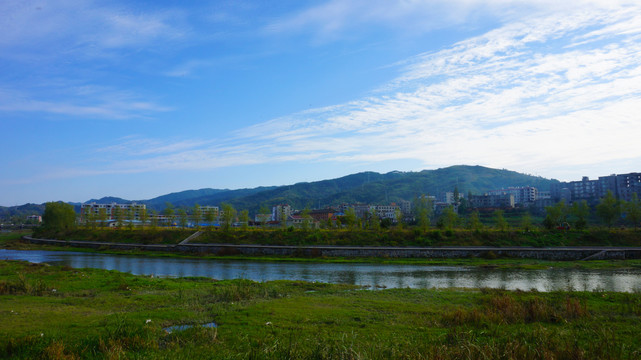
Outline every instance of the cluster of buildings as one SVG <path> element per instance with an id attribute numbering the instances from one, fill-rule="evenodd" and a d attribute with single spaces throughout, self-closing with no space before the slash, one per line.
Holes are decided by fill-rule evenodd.
<path id="1" fill-rule="evenodd" d="M 136 203 L 122 204 L 116 203 L 102 204 L 93 202 L 91 203 L 83 204 L 81 207 L 80 216 L 82 222 L 92 221 L 101 222 L 112 224 L 119 219 L 119 217 L 125 221 L 140 221 L 146 211 L 146 205 Z"/>
<path id="2" fill-rule="evenodd" d="M 139 226 L 144 221 L 148 223 L 153 223 L 161 225 L 176 225 L 176 215 L 171 216 L 164 214 L 148 213 L 145 204 L 135 203 L 114 203 L 104 204 L 92 202 L 81 205 L 80 218 L 80 222 L 89 222 L 104 223 L 112 227 L 117 226 L 117 222 L 128 223 L 132 223 Z M 223 213 L 218 206 L 199 206 L 199 217 L 194 214 L 190 214 L 191 226 L 195 225 L 194 221 L 197 217 L 200 224 L 209 219 L 217 223 L 220 217 Z"/>
<path id="3" fill-rule="evenodd" d="M 550 192 L 544 191 L 539 191 L 536 187 L 528 186 L 522 186 L 520 187 L 511 187 L 489 191 L 482 195 L 470 195 L 468 199 L 469 206 L 473 208 L 503 208 L 526 207 L 533 207 L 542 208 L 549 205 L 551 198 Z"/>
<path id="4" fill-rule="evenodd" d="M 411 203 L 408 201 L 402 201 L 398 203 L 392 203 L 388 205 L 352 204 L 342 204 L 338 206 L 321 209 L 316 209 L 305 211 L 295 210 L 288 204 L 279 204 L 273 207 L 271 214 L 257 214 L 255 218 L 255 223 L 266 223 L 273 226 L 282 225 L 284 221 L 287 226 L 299 227 L 306 223 L 311 227 L 318 227 L 322 224 L 335 223 L 340 219 L 344 217 L 348 211 L 353 211 L 355 218 L 366 219 L 375 214 L 381 220 L 388 219 L 393 222 L 397 220 L 399 215 L 405 216 L 411 213 Z"/>
<path id="5" fill-rule="evenodd" d="M 595 180 L 591 180 L 587 177 L 583 177 L 581 181 L 559 182 L 552 183 L 549 191 L 540 191 L 534 187 L 527 186 L 502 189 L 489 191 L 482 195 L 471 195 L 468 200 L 471 207 L 476 208 L 509 208 L 517 206 L 530 207 L 541 210 L 562 200 L 569 204 L 575 201 L 585 200 L 591 205 L 595 205 L 610 191 L 618 200 L 630 201 L 634 193 L 641 195 L 641 173 L 629 173 L 627 174 L 615 174 L 600 177 Z"/>
<path id="6" fill-rule="evenodd" d="M 641 195 L 641 173 L 629 173 L 625 174 L 603 176 L 591 181 L 588 177 L 583 177 L 581 181 L 563 182 L 552 184 L 551 191 L 552 198 L 556 201 L 564 200 L 568 203 L 580 200 L 585 200 L 589 203 L 596 203 L 610 191 L 618 200 L 631 201 L 633 192 Z"/>

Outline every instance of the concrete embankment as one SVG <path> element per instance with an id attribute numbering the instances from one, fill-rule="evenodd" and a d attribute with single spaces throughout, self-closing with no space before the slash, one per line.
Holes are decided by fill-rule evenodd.
<path id="1" fill-rule="evenodd" d="M 396 258 L 460 258 L 481 257 L 490 258 L 497 257 L 520 258 L 527 258 L 547 260 L 594 260 L 617 259 L 641 259 L 641 247 L 563 247 L 545 248 L 523 247 L 358 247 L 336 246 L 288 246 L 254 245 L 214 244 L 200 244 L 184 241 L 177 245 L 154 245 L 55 240 L 24 237 L 24 239 L 34 244 L 41 244 L 98 249 L 161 251 L 171 252 L 202 253 L 221 255 L 321 257 L 373 257 Z"/>

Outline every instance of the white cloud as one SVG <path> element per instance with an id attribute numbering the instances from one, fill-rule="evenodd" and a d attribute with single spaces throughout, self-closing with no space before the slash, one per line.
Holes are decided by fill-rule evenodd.
<path id="1" fill-rule="evenodd" d="M 629 34 L 639 33 L 641 25 L 636 16 L 640 8 L 626 8 L 603 12 L 599 9 L 583 10 L 573 13 L 553 13 L 511 24 L 437 52 L 420 55 L 408 62 L 404 73 L 373 97 L 332 108 L 320 114 L 300 114 L 256 126 L 248 134 L 248 141 L 268 141 L 290 148 L 292 155 L 298 151 L 320 152 L 324 143 L 323 159 L 341 161 L 416 158 L 431 164 L 481 163 L 501 167 L 513 167 L 525 170 L 528 165 L 539 169 L 563 166 L 578 166 L 620 158 L 641 157 L 641 148 L 632 146 L 633 134 L 641 133 L 641 122 L 631 121 L 638 112 L 641 95 L 641 42 Z M 606 143 L 609 149 L 605 152 L 595 144 Z M 339 136 L 342 142 L 333 142 Z"/>
<path id="2" fill-rule="evenodd" d="M 641 147 L 637 146 L 641 123 L 638 119 L 641 108 L 641 42 L 635 35 L 641 31 L 637 13 L 641 13 L 641 7 L 610 9 L 584 7 L 575 11 L 532 16 L 503 26 L 480 36 L 463 41 L 443 50 L 419 55 L 405 62 L 401 75 L 368 97 L 344 104 L 293 114 L 239 130 L 229 139 L 178 141 L 169 144 L 144 138 L 122 139 L 120 144 L 106 150 L 122 150 L 107 167 L 113 172 L 140 172 L 177 169 L 208 169 L 266 163 L 311 162 L 373 163 L 388 160 L 415 159 L 428 166 L 444 166 L 467 163 L 545 174 L 546 170 L 593 168 L 595 164 L 641 158 Z M 359 2 L 341 3 L 331 2 L 325 12 L 350 14 L 365 3 Z"/>
<path id="3" fill-rule="evenodd" d="M 120 91 L 105 87 L 89 86 L 78 86 L 74 84 L 66 83 L 66 85 L 57 84 L 53 87 L 46 87 L 44 92 L 58 93 L 58 97 L 54 97 L 34 91 L 22 91 L 0 88 L 0 111 L 7 112 L 45 113 L 69 116 L 73 118 L 112 119 L 118 120 L 122 119 L 143 118 L 155 113 L 171 111 L 172 108 L 143 99 L 139 96 L 128 91 Z"/>
<path id="4" fill-rule="evenodd" d="M 635 1 L 582 0 L 567 2 L 552 0 L 420 0 L 402 1 L 370 0 L 329 0 L 312 7 L 279 18 L 265 27 L 265 31 L 270 34 L 286 34 L 311 33 L 313 41 L 324 42 L 357 36 L 365 29 L 382 28 L 406 33 L 409 35 L 425 33 L 433 30 L 456 27 L 472 27 L 477 18 L 491 19 L 498 22 L 507 21 L 517 21 L 527 15 L 560 12 L 572 16 L 584 9 L 592 10 L 597 9 L 602 12 L 607 12 L 624 4 L 635 5 Z M 537 36 L 536 32 L 526 36 L 531 40 L 535 40 Z M 564 19 L 557 19 L 560 23 L 555 27 L 560 30 Z M 566 21 L 573 23 L 571 18 Z"/>
<path id="5" fill-rule="evenodd" d="M 87 54 L 99 54 L 105 50 L 116 48 L 150 45 L 158 40 L 169 41 L 183 37 L 188 31 L 181 23 L 181 11 L 134 12 L 134 10 L 100 5 L 92 1 L 78 1 L 62 0 L 51 2 L 32 0 L 5 0 L 0 5 L 0 26 L 3 30 L 3 34 L 0 38 L 0 49 L 4 49 L 2 57 L 11 57 L 45 53 L 49 56 L 69 56 L 69 52 Z"/>

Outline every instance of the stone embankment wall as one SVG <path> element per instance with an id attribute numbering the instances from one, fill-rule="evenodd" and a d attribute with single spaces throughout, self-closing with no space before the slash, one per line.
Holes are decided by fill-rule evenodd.
<path id="1" fill-rule="evenodd" d="M 54 240 L 23 237 L 31 243 L 99 249 L 135 250 L 198 253 L 204 253 L 220 255 L 277 256 L 320 257 L 373 257 L 396 258 L 461 258 L 478 257 L 491 258 L 498 257 L 521 258 L 528 258 L 548 260 L 593 260 L 616 259 L 641 259 L 641 248 L 603 247 L 566 247 L 544 248 L 520 247 L 350 247 L 328 246 L 281 246 L 259 245 L 206 244 L 184 243 L 173 245 L 159 245 L 125 244 L 96 242 Z"/>

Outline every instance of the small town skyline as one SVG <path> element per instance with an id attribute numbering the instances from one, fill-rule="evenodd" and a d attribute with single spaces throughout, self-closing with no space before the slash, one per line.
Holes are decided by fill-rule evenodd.
<path id="1" fill-rule="evenodd" d="M 460 188 L 456 184 L 451 190 L 444 186 L 441 191 L 414 194 L 414 198 L 397 198 L 393 201 L 373 201 L 338 202 L 314 206 L 306 205 L 304 209 L 316 211 L 329 208 L 343 213 L 346 208 L 353 208 L 360 216 L 371 211 L 377 212 L 380 218 L 395 218 L 397 209 L 405 215 L 409 214 L 417 197 L 426 197 L 432 205 L 434 212 L 439 213 L 449 206 L 454 205 L 456 213 L 461 199 L 469 208 L 480 209 L 490 209 L 497 208 L 508 209 L 518 207 L 528 208 L 532 211 L 541 213 L 547 207 L 555 204 L 562 200 L 570 206 L 573 202 L 586 200 L 593 207 L 609 192 L 618 199 L 630 202 L 634 193 L 641 194 L 641 172 L 624 174 L 613 174 L 591 179 L 585 176 L 578 180 L 567 182 L 551 182 L 543 189 L 529 185 L 496 187 L 474 192 Z M 130 200 L 107 196 L 100 199 L 91 199 L 83 202 L 79 209 L 81 215 L 90 209 L 96 217 L 99 209 L 105 210 L 111 221 L 115 218 L 114 209 L 126 212 L 132 209 L 143 209 L 161 214 L 163 209 L 148 209 L 146 203 L 150 203 L 153 199 L 145 200 Z M 273 206 L 270 211 L 271 220 L 276 220 L 281 212 L 277 207 L 286 205 L 288 215 L 299 213 L 303 208 L 290 207 L 291 203 L 285 199 L 276 204 L 265 202 L 250 207 L 252 216 L 264 215 L 264 209 Z M 219 207 L 230 200 L 214 202 L 208 201 L 201 203 L 192 199 L 193 206 L 178 206 L 189 213 L 194 211 L 203 213 L 212 211 L 219 215 Z M 166 200 L 163 207 L 175 205 L 170 201 Z M 461 179 L 463 184 L 466 179 Z"/>

